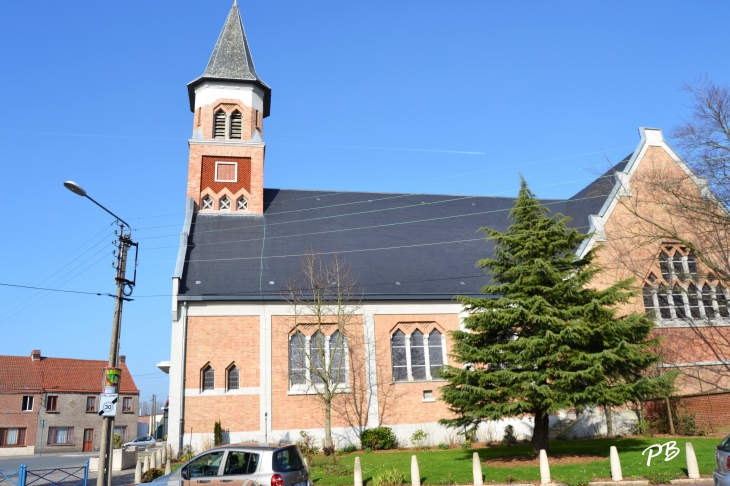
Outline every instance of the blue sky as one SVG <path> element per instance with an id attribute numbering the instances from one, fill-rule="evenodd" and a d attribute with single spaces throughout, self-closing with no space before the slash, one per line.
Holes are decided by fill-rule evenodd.
<path id="1" fill-rule="evenodd" d="M 725 84 L 730 79 L 725 20 L 730 14 L 728 2 L 489 2 L 485 1 L 243 2 L 239 5 L 259 76 L 273 88 L 271 116 L 265 120 L 265 187 L 513 196 L 522 172 L 538 196 L 567 198 L 637 146 L 639 126 L 661 127 L 667 133 L 687 112 L 688 97 L 677 88 L 701 74 Z M 230 0 L 180 1 L 172 2 L 7 2 L 0 20 L 3 109 L 0 118 L 4 188 L 0 233 L 0 282 L 103 293 L 114 291 L 111 218 L 89 202 L 63 189 L 62 182 L 71 178 L 84 186 L 92 196 L 132 223 L 141 246 L 136 300 L 125 307 L 121 347 L 144 398 L 167 396 L 167 378 L 154 364 L 169 357 L 171 276 L 184 212 L 188 138 L 192 124 L 185 84 L 202 74 L 229 9 Z M 39 292 L 0 287 L 0 355 L 27 355 L 37 347 L 47 356 L 107 359 L 114 300 L 105 297 Z"/>

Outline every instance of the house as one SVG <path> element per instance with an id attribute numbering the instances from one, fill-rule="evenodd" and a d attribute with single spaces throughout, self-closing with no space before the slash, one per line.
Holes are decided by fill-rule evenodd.
<path id="1" fill-rule="evenodd" d="M 454 295 L 478 296 L 489 278 L 473 266 L 477 260 L 491 256 L 494 248 L 475 230 L 485 226 L 506 230 L 513 198 L 412 194 L 310 191 L 264 188 L 264 119 L 270 115 L 271 90 L 257 74 L 237 6 L 234 2 L 203 75 L 188 84 L 190 108 L 194 115 L 188 168 L 187 209 L 173 281 L 171 356 L 158 366 L 170 374 L 168 441 L 174 446 L 199 445 L 212 433 L 214 422 L 220 420 L 231 442 L 254 440 L 294 441 L 302 429 L 321 437 L 324 420 L 323 405 L 311 388 L 311 363 L 300 358 L 312 341 L 326 342 L 329 357 L 345 349 L 336 343 L 334 327 L 317 336 L 311 326 L 291 327 L 293 308 L 283 297 L 289 281 L 308 252 L 326 256 L 336 252 L 350 267 L 362 296 L 346 349 L 357 356 L 341 377 L 345 384 L 339 406 L 331 420 L 337 444 L 356 443 L 360 429 L 387 424 L 405 443 L 416 429 L 425 429 L 435 443 L 452 434 L 435 423 L 450 412 L 438 398 L 440 382 L 434 370 L 449 361 L 450 331 L 459 330 L 464 314 Z M 640 141 L 635 151 L 572 198 L 541 201 L 553 211 L 571 216 L 574 227 L 591 236 L 578 251 L 581 255 L 600 244 L 599 261 L 608 268 L 598 286 L 636 275 L 647 284 L 649 298 L 632 303 L 628 308 L 658 310 L 659 333 L 668 336 L 673 346 L 693 351 L 681 361 L 664 361 L 682 372 L 681 393 L 700 394 L 701 377 L 727 366 L 730 350 L 719 338 L 716 350 L 705 349 L 697 333 L 708 332 L 728 336 L 727 289 L 708 279 L 708 309 L 695 312 L 696 300 L 679 279 L 698 274 L 700 265 L 688 249 L 673 242 L 640 240 L 643 256 L 638 267 L 624 265 L 627 256 L 611 246 L 625 230 L 640 220 L 621 202 L 631 200 L 631 185 L 642 171 L 661 164 L 697 184 L 702 184 L 666 142 L 660 129 L 640 128 Z M 719 375 L 713 390 L 718 404 L 730 405 L 728 374 Z M 530 420 L 514 419 L 518 434 L 530 434 Z M 589 426 L 601 426 L 604 418 L 596 411 Z M 672 294 L 666 289 L 675 283 L 684 290 Z"/>
<path id="2" fill-rule="evenodd" d="M 103 370 L 107 367 L 107 361 L 42 357 L 40 350 L 33 350 L 30 356 L 0 356 L 0 455 L 22 455 L 38 453 L 41 449 L 45 452 L 91 452 L 98 451 L 102 427 L 102 418 L 98 415 L 99 396 L 102 391 Z M 120 356 L 119 365 L 122 370 L 120 396 L 120 402 L 114 425 L 115 433 L 120 434 L 123 440 L 136 433 L 139 392 L 126 365 L 124 357 Z"/>

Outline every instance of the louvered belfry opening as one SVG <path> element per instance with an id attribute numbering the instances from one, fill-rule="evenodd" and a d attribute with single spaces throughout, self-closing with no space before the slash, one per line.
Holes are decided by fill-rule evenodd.
<path id="1" fill-rule="evenodd" d="M 240 112 L 236 111 L 231 114 L 230 131 L 230 139 L 241 139 L 242 129 L 242 116 Z"/>
<path id="2" fill-rule="evenodd" d="M 214 138 L 225 138 L 225 133 L 226 115 L 224 111 L 221 110 L 214 113 Z"/>

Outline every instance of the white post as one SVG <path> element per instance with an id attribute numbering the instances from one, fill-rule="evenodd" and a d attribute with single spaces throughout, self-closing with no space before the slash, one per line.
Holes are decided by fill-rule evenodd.
<path id="1" fill-rule="evenodd" d="M 362 470 L 360 457 L 356 457 L 355 459 L 354 466 L 354 486 L 363 486 Z"/>
<path id="2" fill-rule="evenodd" d="M 163 467 L 164 463 L 162 456 L 162 449 L 158 449 L 156 453 L 156 462 L 159 466 L 161 468 Z"/>
<path id="3" fill-rule="evenodd" d="M 541 484 L 547 484 L 551 483 L 551 480 L 549 464 L 546 452 L 543 448 L 540 451 L 539 457 Z"/>
<path id="4" fill-rule="evenodd" d="M 413 454 L 411 464 L 411 486 L 421 486 L 420 477 L 420 472 L 418 462 L 416 455 Z"/>
<path id="5" fill-rule="evenodd" d="M 146 455 L 144 459 L 143 469 L 142 471 L 143 473 L 147 472 L 150 468 L 150 462 L 149 455 Z"/>
<path id="6" fill-rule="evenodd" d="M 157 468 L 156 457 L 156 455 L 154 451 L 151 451 L 153 452 L 149 455 L 150 459 L 150 468 L 153 469 Z"/>
<path id="7" fill-rule="evenodd" d="M 171 463 L 169 459 L 169 457 L 167 461 L 166 460 L 165 471 L 165 475 L 167 475 L 171 474 Z"/>
<path id="8" fill-rule="evenodd" d="M 137 484 L 141 483 L 142 475 L 142 463 L 141 461 L 137 461 L 136 467 L 135 469 L 134 484 Z"/>
<path id="9" fill-rule="evenodd" d="M 167 446 L 164 446 L 162 449 L 162 454 L 161 459 L 163 464 L 166 464 L 168 461 Z"/>
<path id="10" fill-rule="evenodd" d="M 622 481 L 623 479 L 621 466 L 616 446 L 610 446 L 610 460 L 611 476 L 614 481 Z"/>
<path id="11" fill-rule="evenodd" d="M 473 482 L 474 486 L 483 486 L 483 478 L 481 464 L 478 452 L 473 452 Z"/>
<path id="12" fill-rule="evenodd" d="M 700 477 L 697 460 L 692 444 L 688 441 L 686 444 L 686 460 L 687 464 L 688 476 L 691 479 L 699 479 Z"/>

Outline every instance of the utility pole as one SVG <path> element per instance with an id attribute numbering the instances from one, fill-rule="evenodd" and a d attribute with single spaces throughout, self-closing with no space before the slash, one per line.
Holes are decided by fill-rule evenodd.
<path id="1" fill-rule="evenodd" d="M 152 397 L 153 401 L 151 423 L 153 431 L 150 435 L 154 436 L 152 437 L 156 439 L 157 439 L 156 434 L 156 429 L 157 431 L 156 424 L 156 396 L 154 393 Z"/>
<path id="2" fill-rule="evenodd" d="M 131 229 L 129 234 L 124 234 L 125 225 L 120 223 L 118 246 L 117 275 L 116 277 L 117 287 L 115 310 L 112 329 L 108 366 L 115 369 L 118 365 L 119 349 L 119 341 L 121 326 L 123 303 L 127 299 L 124 287 L 130 283 L 125 279 L 126 273 L 127 253 L 130 246 L 134 245 L 131 239 Z M 112 469 L 114 422 L 114 417 L 104 416 L 103 421 L 97 482 L 97 486 L 110 486 L 112 482 Z"/>

